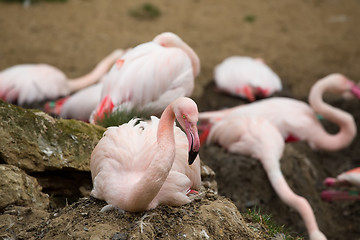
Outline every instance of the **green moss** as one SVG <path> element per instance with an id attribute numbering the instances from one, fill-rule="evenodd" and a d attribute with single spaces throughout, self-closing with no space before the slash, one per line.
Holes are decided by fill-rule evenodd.
<path id="1" fill-rule="evenodd" d="M 75 120 L 56 120 L 43 112 L 25 109 L 0 101 L 0 153 L 3 161 L 29 171 L 43 171 L 47 169 L 71 168 L 81 170 L 89 170 L 89 161 L 92 150 L 101 138 L 105 129 L 99 126 L 94 125 Z"/>

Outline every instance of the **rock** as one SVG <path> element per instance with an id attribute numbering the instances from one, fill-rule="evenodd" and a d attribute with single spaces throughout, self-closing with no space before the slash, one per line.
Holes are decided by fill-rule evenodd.
<path id="1" fill-rule="evenodd" d="M 201 174 L 202 186 L 203 186 L 208 189 L 210 189 L 215 192 L 217 193 L 218 189 L 216 179 L 216 175 L 215 173 L 209 166 L 205 165 L 203 161 L 201 161 Z"/>
<path id="2" fill-rule="evenodd" d="M 30 176 L 20 169 L 14 166 L 0 164 L 0 209 L 2 209 L 9 205 L 28 206 L 37 209 L 44 209 L 48 208 L 49 204 L 49 196 L 41 192 L 41 186 L 37 182 L 36 178 Z"/>
<path id="3" fill-rule="evenodd" d="M 40 111 L 24 109 L 20 107 L 0 101 L 0 163 L 3 162 L 16 166 L 28 172 L 41 172 L 46 170 L 71 169 L 85 171 L 89 171 L 89 163 L 90 155 L 94 147 L 102 136 L 105 129 L 98 126 L 74 120 L 57 120 L 46 114 Z"/>
<path id="4" fill-rule="evenodd" d="M 91 197 L 81 199 L 77 202 L 61 210 L 58 215 L 49 217 L 28 228 L 19 229 L 14 225 L 14 230 L 19 239 L 28 239 L 32 236 L 42 236 L 42 239 L 157 239 L 230 239 L 230 237 L 238 239 L 266 239 L 263 232 L 251 230 L 246 221 L 238 211 L 235 205 L 229 200 L 216 194 L 211 191 L 202 189 L 200 193 L 201 198 L 188 204 L 178 207 L 167 206 L 163 205 L 151 210 L 140 213 L 121 213 L 115 210 L 100 214 L 100 210 L 106 203 Z"/>

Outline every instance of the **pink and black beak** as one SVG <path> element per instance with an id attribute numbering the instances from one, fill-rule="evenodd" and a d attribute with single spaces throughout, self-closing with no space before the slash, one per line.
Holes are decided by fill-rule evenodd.
<path id="1" fill-rule="evenodd" d="M 185 131 L 188 139 L 189 145 L 189 150 L 188 161 L 189 165 L 193 164 L 198 154 L 200 147 L 200 142 L 197 127 L 196 125 L 192 125 L 187 121 L 185 121 Z"/>

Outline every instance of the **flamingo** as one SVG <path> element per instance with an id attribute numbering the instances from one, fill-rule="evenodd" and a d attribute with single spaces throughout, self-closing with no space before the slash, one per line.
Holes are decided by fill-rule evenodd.
<path id="1" fill-rule="evenodd" d="M 197 55 L 192 48 L 185 43 L 180 37 L 173 33 L 169 32 L 158 34 L 152 41 L 139 45 L 125 53 L 123 57 L 117 61 L 109 72 L 104 77 L 104 85 L 101 96 L 101 101 L 91 117 L 90 122 L 94 123 L 103 117 L 104 113 L 110 113 L 116 110 L 128 110 L 135 109 L 139 111 L 149 112 L 149 114 L 156 115 L 160 114 L 166 107 L 170 103 L 178 97 L 190 96 L 194 87 L 194 78 L 200 73 L 200 61 Z"/>
<path id="2" fill-rule="evenodd" d="M 232 95 L 245 98 L 250 101 L 254 101 L 257 96 L 264 97 L 268 97 L 277 91 L 282 91 L 282 84 L 278 75 L 259 58 L 255 58 L 239 56 L 232 56 L 227 58 L 215 67 L 214 72 L 214 80 L 218 88 L 223 91 Z"/>
<path id="3" fill-rule="evenodd" d="M 89 73 L 81 77 L 74 79 L 68 79 L 62 71 L 53 66 L 46 64 L 22 64 L 13 66 L 0 72 L 0 98 L 5 101 L 12 103 L 16 102 L 22 106 L 27 105 L 49 99 L 54 99 L 70 94 L 95 83 L 104 75 L 118 58 L 122 56 L 124 50 L 117 49 L 100 61 L 94 69 Z"/>
<path id="4" fill-rule="evenodd" d="M 62 118 L 69 119 L 74 119 L 81 120 L 87 122 L 91 114 L 94 110 L 100 100 L 103 83 L 103 78 L 101 78 L 99 82 L 95 84 L 89 86 L 76 92 L 70 96 L 67 96 L 63 98 L 53 101 L 46 102 L 44 106 L 44 111 L 48 113 L 56 115 Z M 117 57 L 118 59 L 130 49 L 120 51 Z M 116 63 L 114 59 L 113 63 Z"/>
<path id="5" fill-rule="evenodd" d="M 354 186 L 358 188 L 360 188 L 360 167 L 358 167 L 347 171 L 340 174 L 335 178 L 326 178 L 324 181 L 324 185 L 328 187 L 337 187 L 346 186 L 344 187 Z M 343 191 L 329 190 L 326 190 L 322 191 L 321 196 L 324 201 L 330 201 L 328 202 L 339 200 L 360 200 L 360 195 L 358 191 Z"/>
<path id="6" fill-rule="evenodd" d="M 65 97 L 55 101 L 51 101 L 47 102 L 44 106 L 44 111 L 48 113 L 54 114 L 62 118 L 67 119 L 74 119 L 81 120 L 86 122 L 89 121 L 90 116 L 92 112 L 93 112 L 97 105 L 100 100 L 101 91 L 103 86 L 103 82 L 99 82 L 83 89 L 78 91 L 70 96 Z"/>
<path id="7" fill-rule="evenodd" d="M 90 160 L 90 165 L 93 184 L 92 196 L 106 201 L 110 206 L 133 212 L 139 212 L 154 208 L 160 204 L 166 204 L 178 206 L 191 202 L 187 194 L 200 187 L 201 183 L 200 170 L 200 159 L 197 155 L 200 145 L 197 129 L 198 111 L 194 101 L 186 97 L 181 97 L 169 104 L 159 119 L 153 115 L 150 122 L 142 121 L 136 125 L 138 120 L 134 119 L 118 127 L 109 127 L 93 151 Z M 184 130 L 186 134 L 174 125 L 175 117 Z"/>
<path id="8" fill-rule="evenodd" d="M 304 221 L 311 240 L 321 240 L 326 239 L 325 235 L 319 230 L 314 213 L 308 201 L 304 198 L 294 193 L 288 185 L 281 171 L 280 164 L 280 159 L 282 156 L 285 144 L 282 136 L 278 129 L 268 120 L 259 116 L 247 115 L 241 115 L 234 117 L 228 116 L 215 123 L 210 130 L 207 140 L 207 144 L 216 143 L 223 147 L 229 152 L 247 155 L 260 160 L 275 191 L 282 201 L 292 208 L 296 209 Z"/>
<path id="9" fill-rule="evenodd" d="M 200 137 L 205 140 L 208 129 L 212 124 L 220 120 L 226 116 L 233 117 L 241 115 L 249 115 L 260 116 L 266 119 L 276 126 L 285 140 L 291 139 L 307 141 L 310 146 L 314 149 L 319 149 L 329 151 L 336 151 L 347 147 L 352 141 L 356 134 L 356 125 L 354 119 L 349 113 L 331 106 L 323 101 L 322 96 L 325 91 L 341 92 L 350 92 L 359 99 L 360 97 L 360 88 L 355 84 L 344 76 L 340 74 L 330 74 L 316 82 L 311 89 L 309 96 L 309 105 L 301 101 L 289 98 L 276 97 L 269 99 L 265 99 L 248 104 L 222 110 L 199 113 L 199 119 L 202 123 L 199 129 L 205 128 L 204 134 Z M 338 125 L 340 129 L 336 134 L 328 134 L 318 119 L 316 113 L 320 114 L 326 119 Z"/>

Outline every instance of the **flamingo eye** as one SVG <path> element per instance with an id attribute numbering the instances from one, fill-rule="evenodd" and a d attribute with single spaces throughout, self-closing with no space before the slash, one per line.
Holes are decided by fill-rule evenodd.
<path id="1" fill-rule="evenodd" d="M 182 115 L 183 119 L 186 119 L 186 115 L 184 114 Z"/>

